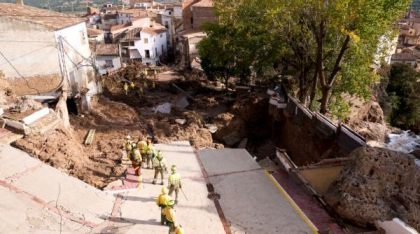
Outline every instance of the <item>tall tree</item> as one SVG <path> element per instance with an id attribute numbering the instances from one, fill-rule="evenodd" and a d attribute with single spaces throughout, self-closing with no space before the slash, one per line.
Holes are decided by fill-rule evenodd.
<path id="1" fill-rule="evenodd" d="M 369 86 L 377 77 L 371 68 L 372 63 L 377 60 L 378 46 L 382 37 L 389 35 L 394 30 L 393 23 L 399 19 L 407 8 L 411 0 L 267 0 L 263 1 L 255 0 L 220 0 L 215 2 L 216 12 L 220 20 L 219 25 L 226 27 L 235 35 L 232 40 L 225 43 L 234 45 L 235 60 L 246 61 L 256 72 L 271 68 L 276 61 L 293 71 L 298 84 L 298 97 L 304 103 L 310 95 L 310 105 L 319 94 L 321 98 L 319 104 L 321 113 L 326 113 L 331 100 L 339 100 L 339 96 L 344 92 L 363 97 L 369 97 Z"/>

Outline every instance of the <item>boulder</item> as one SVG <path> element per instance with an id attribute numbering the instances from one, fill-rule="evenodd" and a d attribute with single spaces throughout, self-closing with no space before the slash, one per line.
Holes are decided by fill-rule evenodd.
<path id="1" fill-rule="evenodd" d="M 418 215 L 420 208 L 420 166 L 416 164 L 416 159 L 412 155 L 380 148 L 363 147 L 357 149 L 351 153 L 349 162 L 343 168 L 339 176 L 336 180 L 330 187 L 324 197 L 325 200 L 333 210 L 344 219 L 362 226 L 371 226 L 378 220 L 391 220 L 396 217 L 420 231 L 420 215 Z"/>

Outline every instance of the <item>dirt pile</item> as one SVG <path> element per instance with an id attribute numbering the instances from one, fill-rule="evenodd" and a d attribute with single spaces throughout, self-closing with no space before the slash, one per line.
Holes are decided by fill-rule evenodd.
<path id="1" fill-rule="evenodd" d="M 192 145 L 198 148 L 206 148 L 221 147 L 213 143 L 213 139 L 211 134 L 208 129 L 204 128 L 202 119 L 198 114 L 193 111 L 178 112 L 174 111 L 174 112 L 170 114 L 166 114 L 158 113 L 153 117 L 149 117 L 146 121 L 148 125 L 153 133 L 156 142 L 161 143 L 168 143 L 172 141 L 190 141 Z M 176 119 L 185 119 L 186 123 L 181 125 L 175 122 Z"/>
<path id="2" fill-rule="evenodd" d="M 108 183 L 112 182 L 124 176 L 125 170 L 121 165 L 121 161 L 123 156 L 123 152 L 120 148 L 124 141 L 125 135 L 131 135 L 136 138 L 141 134 L 146 134 L 146 127 L 141 118 L 134 109 L 125 104 L 111 101 L 105 98 L 100 98 L 98 102 L 93 105 L 93 110 L 89 115 L 83 116 L 70 116 L 70 120 L 72 127 L 70 130 L 59 128 L 48 135 L 32 136 L 16 141 L 16 145 L 43 161 L 57 168 L 98 188 L 102 188 L 106 187 Z M 95 129 L 96 131 L 92 145 L 86 146 L 83 143 L 90 129 Z"/>
<path id="3" fill-rule="evenodd" d="M 118 148 L 120 143 L 112 139 L 105 141 L 97 141 L 92 148 L 98 150 L 86 149 L 72 132 L 64 130 L 63 128 L 59 128 L 46 136 L 36 136 L 18 140 L 16 144 L 19 148 L 23 149 L 37 158 L 62 171 L 98 188 L 103 188 L 110 182 L 116 180 L 124 175 L 125 170 L 120 164 L 122 156 L 122 152 Z"/>
<path id="4" fill-rule="evenodd" d="M 325 196 L 325 200 L 341 217 L 358 225 L 365 226 L 372 225 L 377 220 L 390 220 L 397 217 L 418 230 L 420 230 L 420 167 L 419 163 L 412 155 L 380 148 L 363 147 L 356 150 L 351 153 L 351 161 L 343 168 L 339 177 L 330 187 Z"/>

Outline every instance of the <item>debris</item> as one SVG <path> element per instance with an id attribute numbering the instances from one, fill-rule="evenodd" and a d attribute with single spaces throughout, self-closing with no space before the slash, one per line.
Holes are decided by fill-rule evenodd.
<path id="1" fill-rule="evenodd" d="M 195 101 L 194 97 L 193 97 L 185 91 L 176 85 L 174 84 L 172 84 L 173 86 L 186 95 L 187 95 L 187 97 L 194 101 Z"/>
<path id="2" fill-rule="evenodd" d="M 94 135 L 96 131 L 95 129 L 91 129 L 90 131 L 89 129 L 89 132 L 84 143 L 86 145 L 91 145 L 92 141 L 93 143 Z"/>
<path id="3" fill-rule="evenodd" d="M 177 101 L 175 105 L 177 108 L 182 110 L 189 106 L 189 102 L 188 102 L 186 97 L 183 97 L 181 98 Z"/>
<path id="4" fill-rule="evenodd" d="M 248 142 L 248 138 L 245 138 L 239 143 L 238 148 L 242 148 L 245 149 Z"/>
<path id="5" fill-rule="evenodd" d="M 181 125 L 184 125 L 186 123 L 186 119 L 175 119 L 175 122 Z"/>
<path id="6" fill-rule="evenodd" d="M 159 105 L 155 108 L 154 107 L 154 111 L 155 113 L 159 112 L 169 114 L 171 111 L 171 103 L 167 103 Z"/>
<path id="7" fill-rule="evenodd" d="M 238 131 L 235 131 L 230 134 L 224 137 L 223 139 L 228 146 L 232 146 L 239 142 L 242 138 Z"/>
<path id="8" fill-rule="evenodd" d="M 212 134 L 216 132 L 217 132 L 218 129 L 216 125 L 212 124 L 206 124 L 205 126 L 208 130 L 209 128 L 210 133 L 212 133 Z"/>

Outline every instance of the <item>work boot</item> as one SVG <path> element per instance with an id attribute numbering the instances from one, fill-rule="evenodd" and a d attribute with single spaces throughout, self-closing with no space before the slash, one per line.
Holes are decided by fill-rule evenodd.
<path id="1" fill-rule="evenodd" d="M 164 185 L 164 182 L 162 180 L 161 185 Z"/>
<path id="2" fill-rule="evenodd" d="M 152 184 L 156 184 L 156 183 L 155 179 L 152 183 Z"/>

